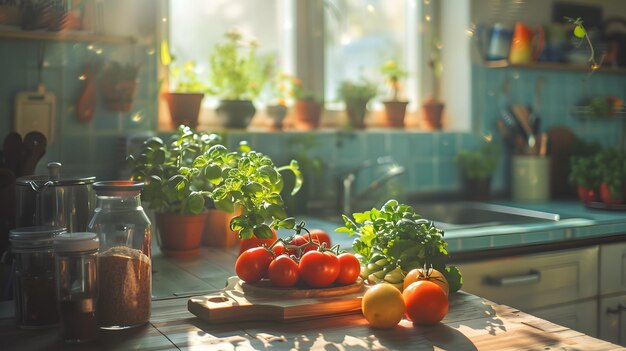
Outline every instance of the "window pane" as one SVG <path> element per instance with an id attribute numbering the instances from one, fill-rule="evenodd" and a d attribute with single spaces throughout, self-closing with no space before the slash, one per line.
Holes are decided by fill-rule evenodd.
<path id="1" fill-rule="evenodd" d="M 341 82 L 345 80 L 356 80 L 362 77 L 379 82 L 382 88 L 383 82 L 379 69 L 387 60 L 394 59 L 402 66 L 409 70 L 409 78 L 405 82 L 404 87 L 414 86 L 406 83 L 411 79 L 416 79 L 411 67 L 415 67 L 415 53 L 410 50 L 415 47 L 408 42 L 411 36 L 406 24 L 413 18 L 411 11 L 415 8 L 414 2 L 405 0 L 330 0 L 326 2 L 325 20 L 325 97 L 328 102 L 337 101 L 337 90 Z M 409 91 L 405 88 L 404 95 L 409 96 L 415 96 L 415 91 Z"/>

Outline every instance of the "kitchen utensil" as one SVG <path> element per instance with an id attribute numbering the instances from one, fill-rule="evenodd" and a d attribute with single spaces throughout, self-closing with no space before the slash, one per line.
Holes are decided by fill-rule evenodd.
<path id="1" fill-rule="evenodd" d="M 85 83 L 76 104 L 76 112 L 79 122 L 88 122 L 92 120 L 96 105 L 96 81 L 97 65 L 94 63 L 88 63 L 81 78 L 85 81 Z"/>
<path id="2" fill-rule="evenodd" d="M 15 112 L 14 121 L 15 131 L 21 135 L 25 135 L 31 131 L 39 131 L 45 135 L 49 143 L 54 142 L 55 118 L 56 110 L 55 106 L 56 102 L 55 95 L 51 92 L 47 91 L 43 82 L 41 73 L 43 65 L 44 49 L 40 46 L 39 53 L 39 63 L 38 67 L 39 75 L 39 83 L 36 91 L 30 91 L 18 92 L 15 97 Z"/>
<path id="3" fill-rule="evenodd" d="M 86 231 L 88 222 L 91 217 L 95 200 L 92 188 L 95 177 L 70 177 L 61 175 L 61 163 L 52 162 L 48 164 L 49 175 L 40 175 L 19 177 L 16 181 L 16 204 L 16 227 L 22 227 L 38 225 L 53 225 L 65 227 L 70 232 Z"/>
<path id="4" fill-rule="evenodd" d="M 521 127 L 526 135 L 528 139 L 527 144 L 531 149 L 535 147 L 536 140 L 532 130 L 529 124 L 529 114 L 528 109 L 523 105 L 519 104 L 515 104 L 511 106 L 513 113 L 513 115 Z"/>
<path id="5" fill-rule="evenodd" d="M 517 22 L 514 28 L 512 41 L 509 56 L 510 63 L 515 64 L 524 64 L 537 60 L 543 48 L 544 40 L 544 32 L 543 27 L 539 27 L 538 29 L 534 30 L 530 27 L 520 22 Z"/>
<path id="6" fill-rule="evenodd" d="M 246 288 L 244 283 L 236 276 L 228 279 L 227 285 L 220 293 L 190 298 L 188 302 L 188 310 L 198 317 L 210 323 L 238 322 L 256 320 L 280 321 L 336 314 L 357 311 L 361 309 L 361 300 L 365 289 L 362 282 L 351 285 L 325 289 L 277 289 L 273 292 L 264 290 Z M 335 290 L 327 296 L 329 289 Z"/>
<path id="7" fill-rule="evenodd" d="M 47 142 L 45 136 L 41 133 L 36 131 L 32 131 L 27 134 L 24 139 L 23 143 L 24 155 L 21 166 L 19 176 L 32 175 L 38 162 L 46 152 L 46 146 Z"/>
<path id="8" fill-rule="evenodd" d="M 22 139 L 19 133 L 15 132 L 10 132 L 5 138 L 3 144 L 3 150 L 5 167 L 11 170 L 15 176 L 19 176 L 23 151 L 23 144 Z"/>

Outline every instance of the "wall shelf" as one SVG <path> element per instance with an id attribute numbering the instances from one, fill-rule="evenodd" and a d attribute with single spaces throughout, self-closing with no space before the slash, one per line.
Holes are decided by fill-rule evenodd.
<path id="1" fill-rule="evenodd" d="M 570 71 L 590 71 L 590 67 L 586 65 L 555 62 L 539 62 L 523 64 L 512 64 L 505 60 L 499 60 L 495 61 L 484 61 L 484 66 L 490 68 L 511 68 L 532 69 L 547 70 Z M 595 72 L 602 73 L 609 73 L 626 74 L 626 67 L 602 67 Z"/>
<path id="2" fill-rule="evenodd" d="M 91 42 L 109 44 L 132 44 L 136 42 L 135 38 L 131 36 L 121 36 L 97 34 L 83 31 L 75 31 L 67 30 L 58 32 L 54 32 L 39 30 L 32 31 L 12 30 L 0 30 L 0 39 L 36 40 L 45 41 L 74 41 Z"/>

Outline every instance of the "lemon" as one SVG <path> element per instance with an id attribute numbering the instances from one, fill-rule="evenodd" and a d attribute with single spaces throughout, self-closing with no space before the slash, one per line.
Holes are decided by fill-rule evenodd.
<path id="1" fill-rule="evenodd" d="M 405 307 L 403 295 L 397 288 L 390 284 L 382 283 L 374 286 L 365 292 L 362 301 L 362 313 L 372 327 L 383 329 L 391 328 L 397 325 L 403 317 L 405 312 Z"/>

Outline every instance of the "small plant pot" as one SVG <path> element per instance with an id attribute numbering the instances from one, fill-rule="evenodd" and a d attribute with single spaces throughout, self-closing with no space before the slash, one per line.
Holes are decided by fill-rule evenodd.
<path id="1" fill-rule="evenodd" d="M 491 178 L 481 179 L 470 179 L 462 175 L 462 190 L 463 196 L 465 200 L 474 201 L 487 201 L 491 199 Z"/>
<path id="2" fill-rule="evenodd" d="M 442 129 L 442 113 L 445 105 L 439 102 L 432 99 L 428 99 L 422 106 L 423 110 L 423 125 L 426 129 L 433 130 L 437 130 Z"/>
<path id="3" fill-rule="evenodd" d="M 206 221 L 206 212 L 195 215 L 186 215 L 175 213 L 156 213 L 156 222 L 159 233 L 161 250 L 165 255 L 172 256 L 194 256 L 198 254 L 202 239 L 202 235 Z"/>
<path id="4" fill-rule="evenodd" d="M 206 222 L 202 237 L 202 244 L 208 246 L 215 247 L 228 248 L 236 246 L 239 244 L 239 240 L 238 234 L 230 229 L 230 220 L 238 214 L 232 214 L 216 209 L 210 209 L 206 211 Z"/>
<path id="5" fill-rule="evenodd" d="M 623 196 L 621 193 L 617 196 L 614 196 L 610 191 L 608 183 L 604 182 L 600 185 L 600 197 L 601 201 L 607 205 L 618 205 L 623 203 Z"/>
<path id="6" fill-rule="evenodd" d="M 220 120 L 222 127 L 236 129 L 246 129 L 257 110 L 251 100 L 220 100 L 218 107 L 215 109 Z"/>
<path id="7" fill-rule="evenodd" d="M 595 189 L 589 189 L 582 186 L 578 186 L 577 189 L 578 198 L 584 203 L 587 203 L 597 201 L 598 197 L 598 195 Z"/>
<path id="8" fill-rule="evenodd" d="M 346 114 L 347 112 L 349 122 L 351 127 L 355 129 L 365 129 L 365 124 L 364 122 L 367 111 L 367 101 L 352 101 L 346 103 Z"/>
<path id="9" fill-rule="evenodd" d="M 268 116 L 272 119 L 273 123 L 273 128 L 278 130 L 282 129 L 282 125 L 283 121 L 286 116 L 287 112 L 287 107 L 283 105 L 270 105 L 266 107 L 267 113 Z"/>
<path id="10" fill-rule="evenodd" d="M 385 126 L 392 128 L 404 128 L 404 121 L 406 112 L 406 108 L 409 102 L 405 101 L 386 101 L 383 102 L 385 109 Z"/>
<path id="11" fill-rule="evenodd" d="M 316 129 L 318 128 L 322 111 L 323 105 L 319 102 L 311 100 L 297 100 L 295 104 L 295 115 L 297 126 L 306 129 Z"/>
<path id="12" fill-rule="evenodd" d="M 131 111 L 133 102 L 136 94 L 136 90 L 138 82 L 135 80 L 113 81 L 105 77 L 102 83 L 102 90 L 105 108 L 110 111 L 127 112 Z"/>
<path id="13" fill-rule="evenodd" d="M 200 109 L 204 94 L 200 93 L 165 93 L 164 96 L 168 104 L 171 117 L 171 127 L 176 130 L 180 124 L 186 125 L 193 129 L 197 129 Z"/>

